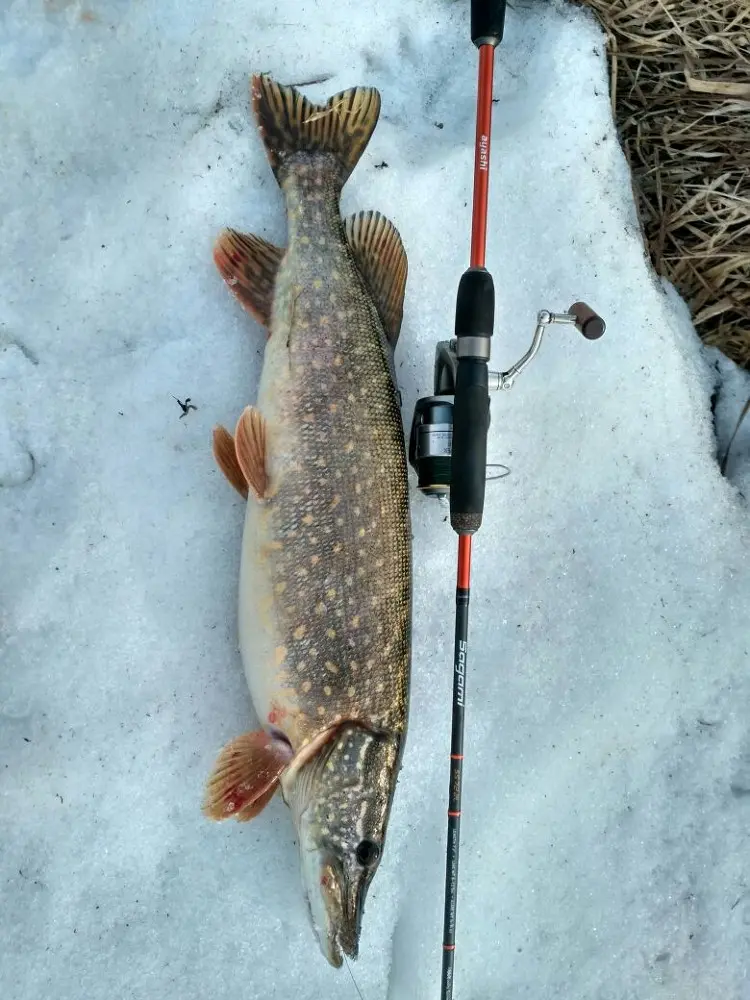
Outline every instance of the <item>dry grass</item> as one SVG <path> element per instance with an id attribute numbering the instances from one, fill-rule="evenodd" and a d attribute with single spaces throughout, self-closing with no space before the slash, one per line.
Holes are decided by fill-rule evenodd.
<path id="1" fill-rule="evenodd" d="M 613 108 L 623 146 L 631 168 L 641 225 L 656 271 L 670 280 L 686 300 L 703 342 L 717 347 L 737 363 L 750 369 L 750 0 L 576 0 L 591 7 L 607 32 Z"/>

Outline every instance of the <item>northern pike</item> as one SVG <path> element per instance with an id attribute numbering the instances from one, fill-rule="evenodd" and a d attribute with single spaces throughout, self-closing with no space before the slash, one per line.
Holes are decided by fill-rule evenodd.
<path id="1" fill-rule="evenodd" d="M 245 407 L 232 434 L 221 425 L 214 430 L 214 453 L 221 471 L 247 501 L 239 578 L 239 646 L 251 697 L 262 729 L 241 735 L 222 750 L 207 784 L 204 811 L 210 818 L 248 820 L 258 815 L 279 788 L 295 824 L 310 915 L 322 952 L 334 967 L 342 966 L 342 953 L 357 958 L 365 898 L 381 858 L 407 730 L 411 652 L 411 539 L 406 452 L 393 359 L 402 321 L 408 259 L 393 223 L 372 211 L 341 219 L 340 192 L 366 147 L 380 115 L 380 94 L 373 88 L 358 87 L 338 93 L 321 106 L 311 103 L 295 87 L 281 86 L 265 75 L 252 77 L 252 105 L 267 156 L 286 203 L 288 243 L 284 250 L 250 234 L 224 229 L 214 247 L 214 260 L 229 289 L 268 333 L 256 405 Z"/>

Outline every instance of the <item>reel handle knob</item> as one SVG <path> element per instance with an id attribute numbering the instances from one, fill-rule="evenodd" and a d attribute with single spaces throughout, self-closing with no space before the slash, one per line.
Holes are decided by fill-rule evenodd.
<path id="1" fill-rule="evenodd" d="M 599 339 L 605 333 L 606 325 L 603 319 L 589 306 L 583 302 L 576 302 L 569 308 L 569 313 L 575 317 L 575 325 L 578 330 L 586 339 L 593 340 Z"/>

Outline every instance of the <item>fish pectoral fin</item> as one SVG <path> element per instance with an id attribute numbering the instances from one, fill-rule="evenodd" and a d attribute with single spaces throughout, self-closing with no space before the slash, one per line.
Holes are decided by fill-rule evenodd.
<path id="1" fill-rule="evenodd" d="M 230 484 L 247 500 L 248 494 L 248 484 L 237 459 L 235 440 L 229 431 L 223 426 L 217 426 L 213 432 L 213 450 L 216 462 Z"/>
<path id="2" fill-rule="evenodd" d="M 395 349 L 399 337 L 403 315 L 403 309 L 408 266 L 406 255 L 400 235 L 394 225 L 382 213 L 370 211 L 358 213 L 344 220 L 347 240 L 352 250 L 358 267 L 369 288 L 391 346 Z"/>
<path id="3" fill-rule="evenodd" d="M 264 327 L 270 328 L 273 301 L 276 278 L 285 251 L 257 236 L 226 229 L 221 234 L 215 243 L 213 255 L 216 266 L 231 291 L 247 311 Z"/>
<path id="4" fill-rule="evenodd" d="M 266 421 L 256 408 L 247 406 L 241 415 L 236 425 L 234 442 L 237 463 L 248 486 L 258 500 L 265 500 L 268 487 L 268 478 L 266 468 Z"/>
<path id="5" fill-rule="evenodd" d="M 257 816 L 271 800 L 278 786 L 280 777 L 292 758 L 292 749 L 286 742 L 263 731 L 257 731 L 244 734 L 225 746 L 220 753 L 213 771 L 208 781 L 202 810 L 208 818 L 218 821 L 233 817 L 242 823 Z"/>

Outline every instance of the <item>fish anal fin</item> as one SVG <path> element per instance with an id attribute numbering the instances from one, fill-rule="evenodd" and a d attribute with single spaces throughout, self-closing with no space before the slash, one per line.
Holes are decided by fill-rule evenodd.
<path id="1" fill-rule="evenodd" d="M 280 778 L 292 758 L 291 746 L 263 731 L 257 731 L 244 734 L 225 746 L 220 753 L 207 784 L 203 812 L 208 818 L 219 821 L 233 817 L 242 822 L 250 820 L 259 814 L 271 800 L 278 786 Z"/>
<path id="2" fill-rule="evenodd" d="M 356 214 L 344 220 L 347 240 L 352 250 L 358 267 L 369 288 L 391 346 L 395 349 L 401 329 L 405 290 L 408 268 L 407 258 L 399 233 L 393 224 L 381 213 L 370 211 Z"/>
<path id="3" fill-rule="evenodd" d="M 286 161 L 301 152 L 331 154 L 336 158 L 341 171 L 340 180 L 342 185 L 354 169 L 369 141 L 379 118 L 381 103 L 379 92 L 375 88 L 365 87 L 352 88 L 332 96 L 325 105 L 315 105 L 294 87 L 280 85 L 266 75 L 254 75 L 251 82 L 252 103 L 259 131 L 263 139 L 269 161 L 277 180 L 282 181 L 281 173 Z"/>
<path id="4" fill-rule="evenodd" d="M 268 485 L 268 478 L 266 468 L 266 426 L 265 419 L 255 407 L 246 407 L 237 423 L 234 436 L 236 460 L 248 486 L 258 500 L 266 499 Z"/>
<path id="5" fill-rule="evenodd" d="M 227 429 L 220 425 L 213 430 L 213 451 L 217 464 L 230 484 L 247 500 L 248 494 L 248 484 L 237 459 L 235 442 L 233 437 Z"/>
<path id="6" fill-rule="evenodd" d="M 225 229 L 216 240 L 213 253 L 215 264 L 226 284 L 245 309 L 266 329 L 270 327 L 276 278 L 285 251 L 255 235 L 242 233 L 232 229 Z"/>

